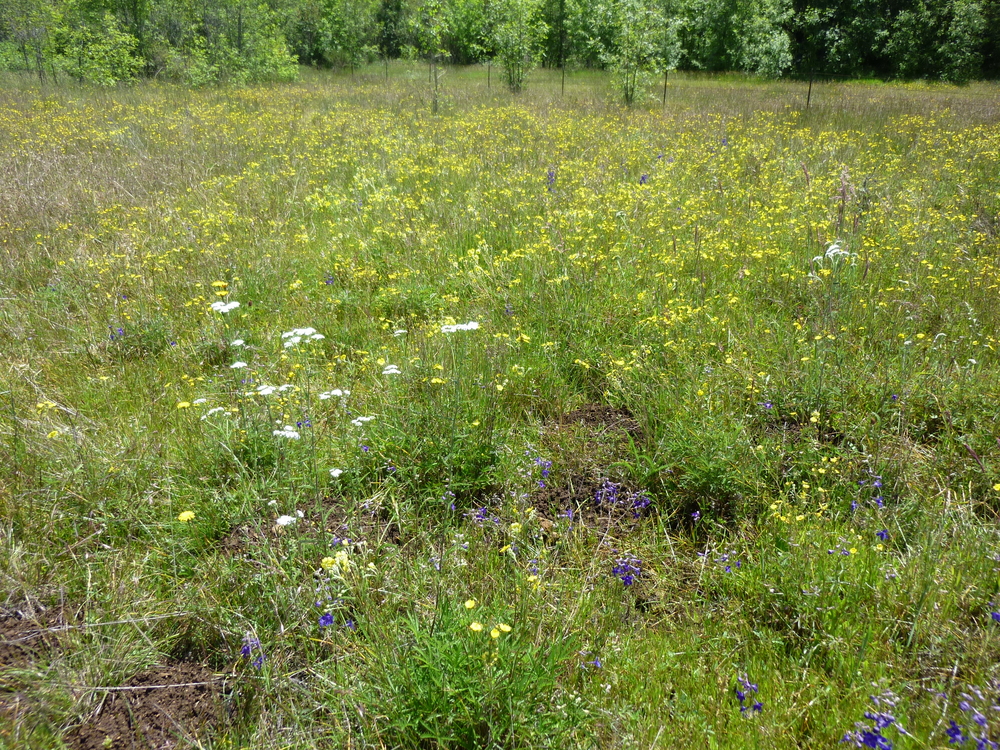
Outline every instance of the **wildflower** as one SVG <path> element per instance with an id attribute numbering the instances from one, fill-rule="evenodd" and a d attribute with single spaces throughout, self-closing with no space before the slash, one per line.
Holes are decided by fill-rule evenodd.
<path id="1" fill-rule="evenodd" d="M 221 301 L 217 301 L 210 305 L 211 309 L 222 314 L 224 314 L 240 307 L 240 303 L 236 301 L 225 302 Z"/>
<path id="2" fill-rule="evenodd" d="M 522 529 L 522 524 L 518 523 L 519 522 L 515 522 L 510 524 L 510 531 L 513 535 L 519 533 Z"/>
<path id="3" fill-rule="evenodd" d="M 188 510 L 182 512 L 178 515 L 177 520 L 183 523 L 189 522 L 195 518 L 195 514 L 194 511 Z"/>
<path id="4" fill-rule="evenodd" d="M 499 630 L 505 633 L 509 633 L 512 629 L 511 626 L 505 623 L 500 623 L 496 626 L 500 629 Z"/>
<path id="5" fill-rule="evenodd" d="M 289 439 L 300 439 L 300 433 L 294 429 L 291 425 L 287 425 L 280 429 L 272 430 L 273 436 L 282 437 Z"/>
<path id="6" fill-rule="evenodd" d="M 351 424 L 358 427 L 362 427 L 364 423 L 376 418 L 373 416 L 361 416 L 351 420 Z"/>
<path id="7" fill-rule="evenodd" d="M 399 337 L 409 332 L 405 329 L 396 329 L 393 333 L 394 338 L 395 337 Z"/>
<path id="8" fill-rule="evenodd" d="M 1000 623 L 1000 612 L 996 611 L 992 612 L 991 613 L 991 617 L 994 622 Z"/>
<path id="9" fill-rule="evenodd" d="M 889 534 L 888 529 L 883 529 L 877 532 L 876 531 L 876 536 L 883 541 L 887 541 Z"/>
<path id="10" fill-rule="evenodd" d="M 336 562 L 334 558 L 329 556 L 325 556 L 321 561 L 321 567 L 325 570 L 329 570 L 333 568 Z"/>
<path id="11" fill-rule="evenodd" d="M 243 339 L 234 339 L 230 344 L 230 346 L 237 347 L 243 346 L 245 342 L 244 341 Z"/>
<path id="12" fill-rule="evenodd" d="M 949 744 L 963 744 L 968 739 L 962 732 L 960 727 L 956 724 L 954 720 L 950 720 L 950 725 L 945 731 L 945 732 L 949 739 Z"/>
<path id="13" fill-rule="evenodd" d="M 750 682 L 746 674 L 737 679 L 739 684 L 734 690 L 740 705 L 739 709 L 741 714 L 745 715 L 749 712 L 761 714 L 763 710 L 763 703 L 755 699 L 751 705 L 747 707 L 746 702 L 749 696 L 758 693 L 759 689 L 757 684 Z"/>
<path id="14" fill-rule="evenodd" d="M 464 604 L 465 608 L 471 610 L 477 606 L 476 600 L 472 599 L 467 599 Z"/>
<path id="15" fill-rule="evenodd" d="M 322 392 L 317 395 L 320 400 L 325 400 L 329 399 L 333 397 L 338 397 L 343 398 L 350 395 L 350 390 L 333 389 L 333 390 L 326 392 Z"/>
<path id="16" fill-rule="evenodd" d="M 280 515 L 276 520 L 276 525 L 284 527 L 294 524 L 298 519 L 297 517 L 288 515 Z"/>
<path id="17" fill-rule="evenodd" d="M 491 628 L 490 634 L 491 638 L 496 639 L 500 638 L 500 632 L 497 628 L 493 628 L 492 630 Z"/>
<path id="18" fill-rule="evenodd" d="M 622 581 L 623 585 L 627 587 L 633 585 L 637 577 L 641 576 L 641 562 L 637 557 L 630 556 L 623 558 L 618 558 L 612 569 L 612 574 Z"/>
<path id="19" fill-rule="evenodd" d="M 182 401 L 177 403 L 176 408 L 179 409 L 183 409 L 191 407 L 191 403 L 186 401 Z"/>
<path id="20" fill-rule="evenodd" d="M 242 361 L 237 361 L 230 365 L 230 369 L 241 369 L 247 367 L 247 363 Z"/>
<path id="21" fill-rule="evenodd" d="M 343 470 L 338 468 L 334 468 L 329 470 L 331 477 L 337 478 L 343 474 Z"/>
<path id="22" fill-rule="evenodd" d="M 400 368 L 396 365 L 389 364 L 385 366 L 382 372 L 383 375 L 396 375 L 401 374 Z"/>
<path id="23" fill-rule="evenodd" d="M 320 617 L 318 622 L 320 627 L 327 627 L 332 625 L 334 621 L 333 615 L 329 613 L 325 613 Z"/>
<path id="24" fill-rule="evenodd" d="M 475 632 L 481 632 L 484 628 L 483 624 L 477 621 L 473 621 L 469 626 L 469 629 Z"/>
<path id="25" fill-rule="evenodd" d="M 453 333 L 459 331 L 468 331 L 477 330 L 479 327 L 479 323 L 475 321 L 470 321 L 464 324 L 446 325 L 441 325 L 441 333 Z"/>

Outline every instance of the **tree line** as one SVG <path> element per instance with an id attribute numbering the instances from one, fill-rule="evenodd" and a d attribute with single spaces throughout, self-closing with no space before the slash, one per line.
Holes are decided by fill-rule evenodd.
<path id="1" fill-rule="evenodd" d="M 3 0 L 0 4 L 0 68 L 30 70 L 41 79 L 65 77 L 108 85 L 148 75 L 199 85 L 294 79 L 299 65 L 357 67 L 378 59 L 421 58 L 437 63 L 490 63 L 498 65 L 508 86 L 517 92 L 534 66 L 611 69 L 626 100 L 632 100 L 651 74 L 673 70 L 742 71 L 768 77 L 828 78 L 839 77 L 918 78 L 960 82 L 1000 75 L 1000 0 Z"/>

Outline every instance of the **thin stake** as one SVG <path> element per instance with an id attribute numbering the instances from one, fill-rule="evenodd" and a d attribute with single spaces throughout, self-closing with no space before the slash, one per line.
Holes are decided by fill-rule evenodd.
<path id="1" fill-rule="evenodd" d="M 813 83 L 813 76 L 811 72 L 808 89 L 807 98 L 806 108 L 808 109 L 810 106 L 811 98 L 811 94 Z"/>
<path id="2" fill-rule="evenodd" d="M 664 73 L 663 99 L 663 107 L 665 107 L 666 102 L 667 88 L 668 74 L 669 70 L 665 68 Z"/>

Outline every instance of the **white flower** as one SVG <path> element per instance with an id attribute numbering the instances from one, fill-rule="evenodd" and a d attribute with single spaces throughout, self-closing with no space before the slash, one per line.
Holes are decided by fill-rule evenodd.
<path id="1" fill-rule="evenodd" d="M 214 407 L 205 413 L 201 418 L 202 421 L 206 420 L 209 417 L 217 413 L 226 411 L 224 407 Z"/>
<path id="2" fill-rule="evenodd" d="M 464 324 L 446 325 L 441 325 L 441 332 L 446 333 L 451 333 L 459 331 L 468 331 L 477 330 L 479 327 L 479 323 L 475 321 L 470 321 Z"/>
<path id="3" fill-rule="evenodd" d="M 362 416 L 350 421 L 352 424 L 360 428 L 366 422 L 373 420 L 376 417 L 372 416 Z"/>
<path id="4" fill-rule="evenodd" d="M 325 336 L 317 332 L 315 328 L 309 327 L 304 328 L 297 328 L 281 334 L 281 338 L 286 339 L 283 346 L 289 348 L 303 341 L 303 339 L 316 341 L 323 340 Z"/>
<path id="5" fill-rule="evenodd" d="M 330 471 L 330 475 L 334 478 L 338 478 L 339 476 L 343 474 L 343 470 L 338 468 L 334 468 L 329 470 Z"/>
<path id="6" fill-rule="evenodd" d="M 222 314 L 227 313 L 232 310 L 240 307 L 240 303 L 236 301 L 225 302 L 221 301 L 217 301 L 210 304 L 210 308 Z"/>
<path id="7" fill-rule="evenodd" d="M 317 397 L 321 400 L 326 400 L 332 397 L 339 397 L 343 398 L 350 395 L 350 390 L 332 389 L 334 390 L 319 393 Z"/>
<path id="8" fill-rule="evenodd" d="M 267 385 L 261 385 L 256 388 L 257 395 L 266 396 L 271 395 L 277 391 L 277 389 L 275 386 Z"/>
<path id="9" fill-rule="evenodd" d="M 276 525 L 281 526 L 288 526 L 293 524 L 297 522 L 298 518 L 294 516 L 286 515 L 280 515 L 276 520 Z"/>
<path id="10" fill-rule="evenodd" d="M 406 329 L 398 329 L 393 332 L 394 337 L 398 337 L 404 335 L 408 332 Z"/>
<path id="11" fill-rule="evenodd" d="M 283 392 L 287 390 L 297 387 L 292 384 L 283 384 L 276 389 L 280 392 Z"/>
<path id="12" fill-rule="evenodd" d="M 192 401 L 192 404 L 199 405 L 197 404 L 202 404 L 207 402 L 207 398 L 199 398 Z"/>
<path id="13" fill-rule="evenodd" d="M 232 341 L 230 345 L 234 347 L 238 347 L 243 346 L 245 342 L 244 341 L 243 339 L 235 339 L 237 340 Z"/>
<path id="14" fill-rule="evenodd" d="M 382 374 L 385 375 L 392 375 L 401 374 L 400 368 L 396 365 L 389 364 L 384 367 Z"/>
<path id="15" fill-rule="evenodd" d="M 300 439 L 300 434 L 291 425 L 287 425 L 282 429 L 277 429 L 272 431 L 272 435 L 291 439 Z"/>
<path id="16" fill-rule="evenodd" d="M 247 363 L 241 361 L 237 361 L 230 365 L 230 369 L 241 369 L 247 367 Z"/>

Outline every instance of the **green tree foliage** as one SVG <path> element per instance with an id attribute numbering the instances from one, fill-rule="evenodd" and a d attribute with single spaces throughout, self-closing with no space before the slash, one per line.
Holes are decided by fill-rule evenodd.
<path id="1" fill-rule="evenodd" d="M 496 60 L 513 76 L 507 82 L 516 88 L 535 63 L 613 68 L 625 99 L 642 90 L 643 71 L 656 69 L 739 70 L 765 76 L 922 78 L 955 82 L 1000 75 L 1000 0 L 0 0 L 0 65 L 30 71 L 43 81 L 66 74 L 80 81 L 105 84 L 143 75 L 166 75 L 195 84 L 294 78 L 296 64 L 358 66 L 374 58 L 425 55 L 434 67 L 444 59 L 459 64 Z"/>
<path id="2" fill-rule="evenodd" d="M 52 50 L 56 66 L 78 81 L 107 86 L 134 79 L 144 63 L 136 54 L 138 39 L 121 29 L 116 17 L 107 12 L 99 23 L 57 26 L 53 33 Z"/>
<path id="3" fill-rule="evenodd" d="M 619 90 L 626 106 L 635 103 L 649 83 L 649 72 L 659 59 L 661 48 L 659 43 L 662 38 L 665 21 L 657 8 L 642 0 L 615 0 L 608 9 L 614 31 L 613 43 L 604 51 L 603 58 L 614 74 L 613 84 Z"/>
<path id="4" fill-rule="evenodd" d="M 497 20 L 494 35 L 494 44 L 497 59 L 503 69 L 505 82 L 510 90 L 515 93 L 520 91 L 528 74 L 536 65 L 540 54 L 540 43 L 547 28 L 541 17 L 541 6 L 539 0 L 501 0 L 497 9 Z"/>

